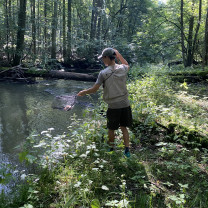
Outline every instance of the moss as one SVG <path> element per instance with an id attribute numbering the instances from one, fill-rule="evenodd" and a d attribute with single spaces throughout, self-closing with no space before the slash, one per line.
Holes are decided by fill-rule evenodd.
<path id="1" fill-rule="evenodd" d="M 0 72 L 6 70 L 8 70 L 12 67 L 0 67 Z"/>
<path id="2" fill-rule="evenodd" d="M 178 77 L 185 76 L 192 76 L 203 77 L 207 77 L 208 75 L 208 71 L 182 71 L 178 72 L 168 72 L 168 75 L 171 76 L 180 76 Z"/>
<path id="3" fill-rule="evenodd" d="M 47 72 L 49 71 L 43 70 L 39 70 L 32 68 L 28 69 L 25 73 L 25 74 L 30 75 L 39 76 L 43 76 L 49 73 Z"/>
<path id="4" fill-rule="evenodd" d="M 189 146 L 193 147 L 201 145 L 203 147 L 207 147 L 208 143 L 208 138 L 200 133 L 200 132 L 195 129 L 189 129 L 183 126 L 179 125 L 175 123 L 170 123 L 168 126 L 167 134 L 168 136 L 168 141 L 175 141 L 175 138 L 177 138 L 176 141 L 182 140 L 187 146 Z"/>

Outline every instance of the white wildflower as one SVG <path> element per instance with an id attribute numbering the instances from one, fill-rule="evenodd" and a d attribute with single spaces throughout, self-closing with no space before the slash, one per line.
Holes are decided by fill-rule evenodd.
<path id="1" fill-rule="evenodd" d="M 53 128 L 48 128 L 48 131 L 53 131 L 55 129 Z"/>
<path id="2" fill-rule="evenodd" d="M 82 191 L 87 192 L 90 190 L 87 188 L 86 188 Z"/>
<path id="3" fill-rule="evenodd" d="M 90 152 L 91 151 L 86 151 L 86 155 L 88 155 Z"/>
<path id="4" fill-rule="evenodd" d="M 103 184 L 101 188 L 104 190 L 108 190 L 107 191 L 110 189 L 106 186 L 104 185 Z"/>
<path id="5" fill-rule="evenodd" d="M 98 153 L 94 153 L 94 156 L 99 157 L 100 155 Z"/>
<path id="6" fill-rule="evenodd" d="M 79 181 L 73 186 L 75 187 L 79 187 L 81 184 L 81 182 Z"/>
<path id="7" fill-rule="evenodd" d="M 126 207 L 124 208 L 128 207 L 129 201 L 128 202 L 125 198 L 124 200 L 122 200 L 118 203 L 118 207 Z"/>
<path id="8" fill-rule="evenodd" d="M 92 163 L 96 164 L 99 164 L 100 162 L 98 157 L 97 160 L 96 160 Z"/>
<path id="9" fill-rule="evenodd" d="M 112 200 L 114 201 L 110 201 L 105 204 L 105 206 L 115 207 L 116 206 L 117 208 L 117 204 L 120 202 L 117 200 Z"/>
<path id="10" fill-rule="evenodd" d="M 78 157 L 82 158 L 86 158 L 88 156 L 85 154 L 83 154 Z"/>
<path id="11" fill-rule="evenodd" d="M 48 137 L 52 137 L 52 135 L 48 133 L 45 135 Z"/>
<path id="12" fill-rule="evenodd" d="M 56 181 L 56 184 L 60 185 L 62 183 L 60 181 Z"/>
<path id="13" fill-rule="evenodd" d="M 45 134 L 49 132 L 47 131 L 42 131 L 41 134 Z"/>
<path id="14" fill-rule="evenodd" d="M 92 168 L 92 170 L 98 171 L 100 169 L 98 168 Z"/>
<path id="15" fill-rule="evenodd" d="M 32 146 L 35 148 L 38 148 L 46 145 L 46 143 L 45 142 L 41 142 L 37 145 Z"/>
<path id="16" fill-rule="evenodd" d="M 25 179 L 27 175 L 25 174 L 23 174 L 19 177 L 21 177 L 21 180 L 25 180 Z"/>

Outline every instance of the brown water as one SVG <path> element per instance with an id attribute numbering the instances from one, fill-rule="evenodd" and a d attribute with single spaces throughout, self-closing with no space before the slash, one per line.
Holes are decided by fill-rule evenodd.
<path id="1" fill-rule="evenodd" d="M 82 118 L 83 110 L 88 107 L 90 108 L 90 103 L 96 102 L 96 95 L 92 97 L 91 101 L 88 97 L 79 97 L 78 100 L 73 109 L 67 112 L 59 109 L 54 109 L 52 107 L 56 101 L 56 96 L 65 95 L 73 95 L 85 88 L 89 88 L 94 83 L 68 80 L 40 80 L 38 84 L 29 85 L 25 84 L 15 83 L 0 82 L 0 176 L 2 175 L 1 170 L 6 167 L 11 166 L 20 173 L 24 173 L 25 169 L 20 163 L 18 159 L 18 154 L 21 150 L 17 146 L 25 142 L 26 138 L 33 132 L 39 133 L 53 127 L 56 134 L 61 134 L 66 131 L 71 122 L 70 118 L 74 113 L 78 115 L 79 118 Z M 3 188 L 6 192 L 12 184 L 2 185 L 0 183 L 0 193 Z"/>

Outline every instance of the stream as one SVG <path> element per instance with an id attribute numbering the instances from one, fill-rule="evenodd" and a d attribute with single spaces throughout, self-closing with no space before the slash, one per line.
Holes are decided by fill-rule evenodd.
<path id="1" fill-rule="evenodd" d="M 20 173 L 24 173 L 26 167 L 19 162 L 18 154 L 21 150 L 17 147 L 24 143 L 27 137 L 34 132 L 39 133 L 50 128 L 55 128 L 53 134 L 63 134 L 63 132 L 67 132 L 67 127 L 71 125 L 70 116 L 77 114 L 78 118 L 82 119 L 83 110 L 87 108 L 92 108 L 97 99 L 97 95 L 91 96 L 91 100 L 88 96 L 78 97 L 72 109 L 68 111 L 62 110 L 65 100 L 60 104 L 60 99 L 56 100 L 62 96 L 75 96 L 80 90 L 88 88 L 92 86 L 93 82 L 88 82 L 69 80 L 38 80 L 38 83 L 29 85 L 20 83 L 0 82 L 0 180 L 6 168 L 10 166 L 15 167 L 15 170 Z M 14 184 L 10 183 L 0 184 L 0 192 L 4 191 L 6 194 Z M 60 109 L 59 105 L 62 105 Z"/>

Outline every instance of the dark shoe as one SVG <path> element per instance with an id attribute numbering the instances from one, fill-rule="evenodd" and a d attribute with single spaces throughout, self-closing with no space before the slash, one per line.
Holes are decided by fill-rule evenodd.
<path id="1" fill-rule="evenodd" d="M 128 159 L 130 156 L 130 152 L 128 151 L 129 152 L 124 152 L 124 154 Z"/>
<path id="2" fill-rule="evenodd" d="M 109 147 L 108 152 L 110 152 L 114 151 L 114 148 L 110 148 Z"/>

